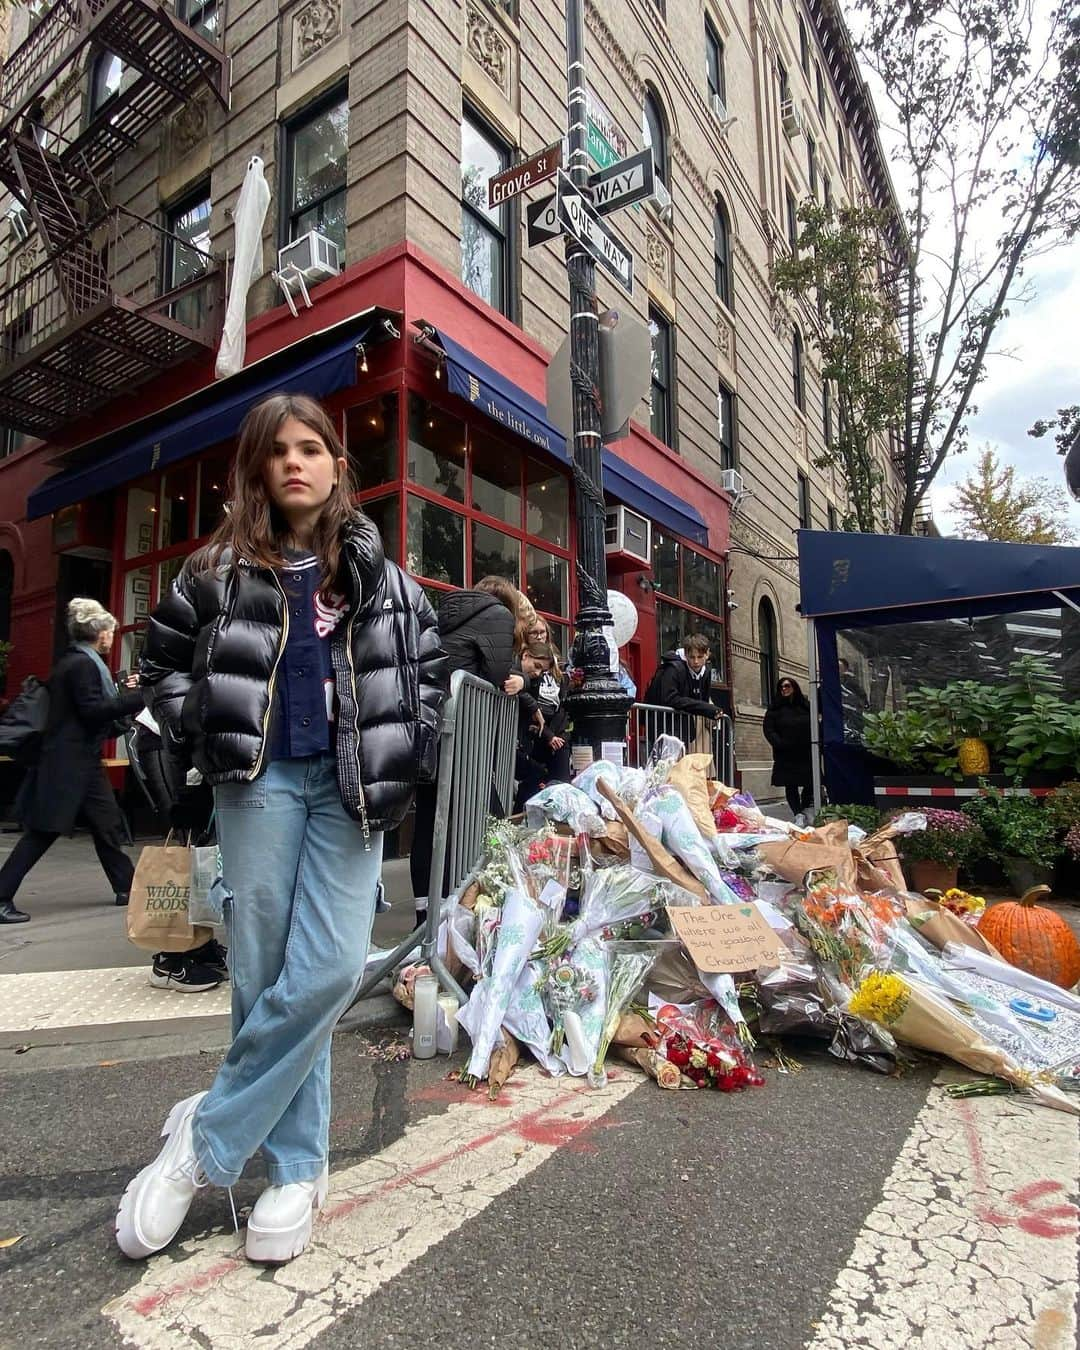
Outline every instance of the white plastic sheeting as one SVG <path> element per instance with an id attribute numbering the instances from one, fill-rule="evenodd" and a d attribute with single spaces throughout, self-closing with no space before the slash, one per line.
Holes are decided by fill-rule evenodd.
<path id="1" fill-rule="evenodd" d="M 243 368 L 246 349 L 246 314 L 248 293 L 251 285 L 263 273 L 262 231 L 271 196 L 264 174 L 264 162 L 259 156 L 253 156 L 249 162 L 234 214 L 235 238 L 235 256 L 221 342 L 215 366 L 215 378 L 222 379 L 234 374 Z"/>

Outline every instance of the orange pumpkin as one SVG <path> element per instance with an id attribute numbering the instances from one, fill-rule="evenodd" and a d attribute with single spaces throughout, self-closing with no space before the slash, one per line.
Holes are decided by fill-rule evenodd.
<path id="1" fill-rule="evenodd" d="M 977 925 L 978 929 L 1009 963 L 1064 988 L 1071 988 L 1080 978 L 1080 944 L 1067 922 L 1053 911 L 1035 904 L 1036 897 L 1050 894 L 1050 887 L 1043 885 L 1032 888 L 1018 901 L 1007 901 L 993 905 L 986 910 Z"/>

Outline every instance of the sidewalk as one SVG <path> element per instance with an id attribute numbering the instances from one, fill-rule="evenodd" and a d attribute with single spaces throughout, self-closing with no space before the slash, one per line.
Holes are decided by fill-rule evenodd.
<path id="1" fill-rule="evenodd" d="M 18 905 L 32 916 L 30 923 L 0 926 L 0 1050 L 26 1043 L 58 1045 L 76 1039 L 119 1040 L 194 1031 L 228 1036 L 229 985 L 194 995 L 152 989 L 148 982 L 150 955 L 130 945 L 125 936 L 125 911 L 115 906 L 88 835 L 59 839 L 27 878 L 17 896 Z M 412 930 L 414 914 L 407 858 L 385 863 L 382 878 L 393 909 L 375 919 L 373 945 L 389 950 Z M 352 1026 L 389 1020 L 397 1008 L 387 992 L 363 1001 L 350 1016 Z M 1 833 L 0 864 L 14 846 L 18 834 Z M 129 851 L 136 858 L 139 845 Z"/>

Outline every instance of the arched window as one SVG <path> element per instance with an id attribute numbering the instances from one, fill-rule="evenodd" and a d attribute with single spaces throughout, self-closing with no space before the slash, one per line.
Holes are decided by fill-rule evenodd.
<path id="1" fill-rule="evenodd" d="M 96 113 L 118 93 L 124 72 L 123 63 L 119 57 L 107 50 L 101 50 L 93 59 L 90 75 L 90 115 Z"/>
<path id="2" fill-rule="evenodd" d="M 791 356 L 792 366 L 793 394 L 796 405 L 801 411 L 805 411 L 804 349 L 800 330 L 795 326 L 793 330 Z"/>
<path id="3" fill-rule="evenodd" d="M 732 304 L 731 237 L 729 216 L 723 202 L 717 197 L 714 215 L 714 261 L 716 294 L 723 304 L 730 309 Z"/>
<path id="4" fill-rule="evenodd" d="M 647 90 L 643 108 L 643 136 L 645 146 L 652 148 L 654 161 L 656 178 L 666 187 L 668 186 L 668 156 L 666 120 L 658 98 L 652 90 Z"/>
<path id="5" fill-rule="evenodd" d="M 778 678 L 778 648 L 775 616 L 772 604 L 767 598 L 762 598 L 758 607 L 758 633 L 761 705 L 767 708 L 771 702 Z"/>

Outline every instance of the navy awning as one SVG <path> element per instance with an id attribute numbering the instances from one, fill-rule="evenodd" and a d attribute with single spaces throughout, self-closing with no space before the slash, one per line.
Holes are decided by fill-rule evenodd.
<path id="1" fill-rule="evenodd" d="M 863 624 L 908 622 L 927 617 L 988 613 L 1059 606 L 1055 593 L 1080 588 L 1080 548 L 925 537 L 800 530 L 798 535 L 801 605 L 803 616 L 858 615 Z"/>
<path id="2" fill-rule="evenodd" d="M 33 520 L 196 454 L 235 436 L 249 407 L 261 397 L 286 389 L 322 398 L 355 382 L 358 348 L 396 334 L 400 312 L 374 307 L 278 351 L 225 379 L 208 386 L 148 418 L 73 449 L 56 460 L 66 467 L 31 491 L 27 503 L 27 518 Z"/>
<path id="3" fill-rule="evenodd" d="M 426 324 L 422 325 L 446 355 L 447 388 L 499 424 L 566 464 L 570 463 L 565 437 L 547 421 L 544 405 L 436 327 Z M 606 447 L 601 451 L 605 492 L 683 539 L 708 546 L 708 526 L 698 511 L 618 457 L 614 452 Z"/>

